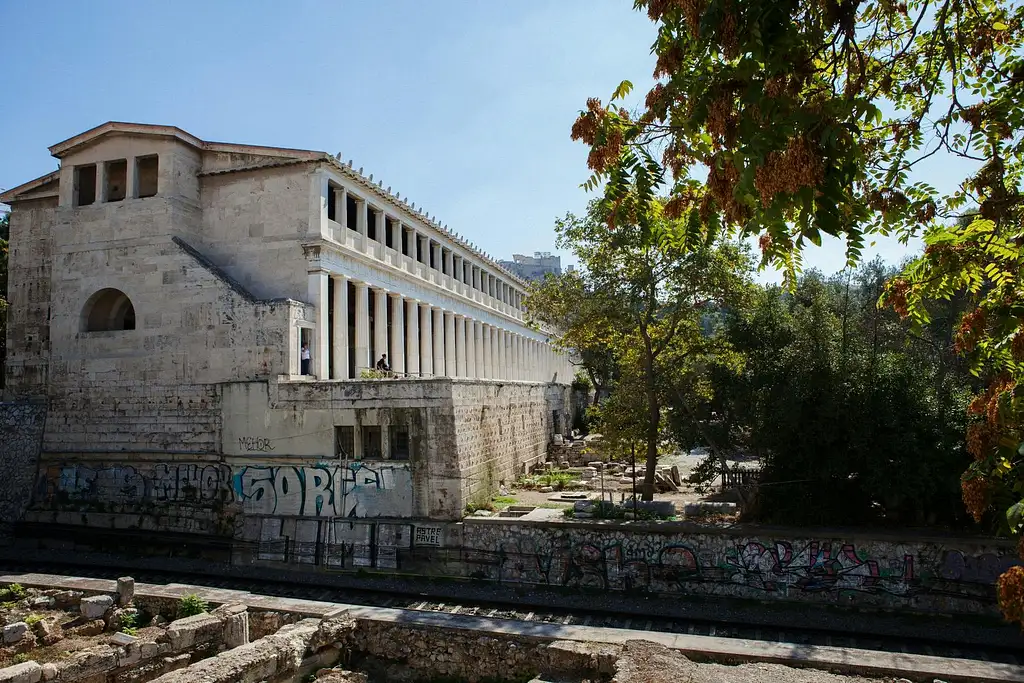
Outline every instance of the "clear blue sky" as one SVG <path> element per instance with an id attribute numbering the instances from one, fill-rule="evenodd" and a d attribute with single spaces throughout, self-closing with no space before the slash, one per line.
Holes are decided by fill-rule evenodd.
<path id="1" fill-rule="evenodd" d="M 4 99 L 0 109 L 0 188 L 9 188 L 57 168 L 46 147 L 110 119 L 176 125 L 206 140 L 337 151 L 498 258 L 554 248 L 553 221 L 568 211 L 581 212 L 589 197 L 578 185 L 587 178 L 586 147 L 569 139 L 569 127 L 588 96 L 607 97 L 622 78 L 633 80 L 640 98 L 651 85 L 653 24 L 627 0 L 492 0 L 266 1 L 262 0 L 145 2 L 23 2 L 0 0 L 0 26 L 4 27 L 1 67 Z M 808 252 L 804 263 L 830 272 L 843 267 L 843 245 L 835 243 Z M 889 240 L 879 244 L 883 257 L 897 261 L 906 250 Z"/>

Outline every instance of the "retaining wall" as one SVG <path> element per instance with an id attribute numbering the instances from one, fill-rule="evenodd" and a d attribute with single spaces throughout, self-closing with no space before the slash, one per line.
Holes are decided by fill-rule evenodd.
<path id="1" fill-rule="evenodd" d="M 38 462 L 46 418 L 46 406 L 41 404 L 25 402 L 0 402 L 0 461 L 4 468 L 3 475 L 0 479 L 0 525 L 7 525 L 19 519 L 31 500 L 31 492 Z"/>

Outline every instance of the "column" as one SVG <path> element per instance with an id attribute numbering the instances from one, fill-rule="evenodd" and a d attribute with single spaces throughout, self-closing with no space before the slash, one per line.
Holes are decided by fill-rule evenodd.
<path id="1" fill-rule="evenodd" d="M 332 371 L 331 375 L 332 379 L 349 379 L 348 303 L 348 279 L 344 276 L 335 275 L 331 279 L 333 287 L 333 346 L 331 352 Z"/>
<path id="2" fill-rule="evenodd" d="M 329 353 L 328 306 L 328 297 L 329 275 L 324 271 L 310 272 L 308 277 L 309 297 L 315 309 L 315 328 L 311 351 L 312 360 L 311 365 L 311 371 L 320 381 L 330 378 Z"/>
<path id="3" fill-rule="evenodd" d="M 400 254 L 402 253 L 402 244 L 403 228 L 401 222 L 396 219 L 392 221 L 392 242 L 394 250 Z"/>
<path id="4" fill-rule="evenodd" d="M 473 369 L 471 375 L 476 378 L 482 378 L 484 375 L 483 346 L 482 341 L 482 323 L 474 320 L 472 324 L 473 344 Z"/>
<path id="5" fill-rule="evenodd" d="M 430 376 L 434 373 L 433 356 L 433 336 L 431 307 L 425 303 L 420 306 L 420 356 L 421 374 L 425 376 Z"/>
<path id="6" fill-rule="evenodd" d="M 136 157 L 130 157 L 127 159 L 126 180 L 126 191 L 125 198 L 130 199 L 137 198 L 138 194 L 138 171 Z"/>
<path id="7" fill-rule="evenodd" d="M 374 335 L 373 352 L 371 358 L 371 367 L 375 367 L 382 354 L 387 354 L 387 306 L 388 292 L 383 289 L 374 289 L 375 294 L 374 303 Z"/>
<path id="8" fill-rule="evenodd" d="M 413 260 L 414 264 L 418 262 L 420 246 L 419 243 L 419 235 L 414 229 L 410 228 L 410 233 L 409 237 L 410 243 L 410 258 Z"/>
<path id="9" fill-rule="evenodd" d="M 466 356 L 467 364 L 466 373 L 467 377 L 474 378 L 478 377 L 477 365 L 478 331 L 478 322 L 467 318 L 466 323 Z"/>
<path id="10" fill-rule="evenodd" d="M 369 315 L 368 284 L 360 282 L 354 283 L 355 293 L 355 357 L 353 373 L 356 378 L 360 377 L 361 371 L 371 366 L 369 359 Z"/>
<path id="11" fill-rule="evenodd" d="M 418 301 L 411 299 L 405 299 L 407 327 L 406 342 L 406 371 L 409 375 L 416 376 L 420 373 L 420 355 L 419 322 Z"/>
<path id="12" fill-rule="evenodd" d="M 479 377 L 489 379 L 493 378 L 492 366 L 491 343 L 491 326 L 486 324 L 481 324 L 481 357 L 483 362 L 479 370 Z"/>
<path id="13" fill-rule="evenodd" d="M 468 377 L 467 348 L 467 339 L 466 318 L 460 315 L 455 317 L 456 331 L 456 357 L 457 377 Z"/>
<path id="14" fill-rule="evenodd" d="M 499 379 L 498 368 L 498 332 L 493 325 L 490 329 L 490 379 L 496 380 Z"/>
<path id="15" fill-rule="evenodd" d="M 338 222 L 343 229 L 348 229 L 347 193 L 347 189 L 343 187 L 338 191 L 336 192 L 335 203 L 335 214 Z"/>
<path id="16" fill-rule="evenodd" d="M 434 372 L 435 376 L 446 376 L 445 359 L 445 340 L 444 317 L 443 310 L 438 307 L 432 307 L 433 319 L 433 357 Z"/>
<path id="17" fill-rule="evenodd" d="M 522 381 L 521 372 L 521 337 L 517 334 L 512 334 L 512 365 L 513 369 L 512 378 L 517 381 Z"/>
<path id="18" fill-rule="evenodd" d="M 96 163 L 96 173 L 95 204 L 103 203 L 107 201 L 107 182 L 106 180 L 107 170 L 105 162 L 100 161 Z"/>
<path id="19" fill-rule="evenodd" d="M 367 216 L 368 208 L 367 203 L 360 199 L 356 201 L 356 208 L 357 224 L 356 228 L 360 238 L 359 244 L 361 249 L 365 249 L 367 234 Z"/>
<path id="20" fill-rule="evenodd" d="M 390 366 L 393 371 L 404 374 L 406 372 L 405 347 L 404 302 L 402 296 L 394 293 L 391 300 L 392 308 L 392 318 Z"/>
<path id="21" fill-rule="evenodd" d="M 498 345 L 499 343 L 499 364 L 500 362 L 499 374 L 500 378 L 505 380 L 509 379 L 509 372 L 508 343 L 508 332 L 504 330 L 499 330 Z"/>
<path id="22" fill-rule="evenodd" d="M 437 271 L 441 271 L 443 266 L 442 261 L 442 252 L 440 243 L 436 242 L 432 242 L 430 246 L 431 251 L 433 254 L 434 265 L 435 265 Z"/>
<path id="23" fill-rule="evenodd" d="M 453 312 L 444 312 L 445 357 L 446 376 L 451 377 L 456 377 L 458 373 L 456 361 L 456 341 L 455 334 L 456 330 L 454 316 Z"/>

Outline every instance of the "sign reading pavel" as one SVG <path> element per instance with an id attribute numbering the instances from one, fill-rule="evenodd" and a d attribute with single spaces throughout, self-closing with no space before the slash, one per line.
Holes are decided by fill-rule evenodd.
<path id="1" fill-rule="evenodd" d="M 424 526 L 418 525 L 415 527 L 414 540 L 414 545 L 419 546 L 433 546 L 440 547 L 442 544 L 442 526 Z"/>

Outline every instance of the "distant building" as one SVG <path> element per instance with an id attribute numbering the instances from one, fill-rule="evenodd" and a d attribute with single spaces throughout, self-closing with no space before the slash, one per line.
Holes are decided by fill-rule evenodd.
<path id="1" fill-rule="evenodd" d="M 543 279 L 547 274 L 560 275 L 562 271 L 559 256 L 554 256 L 548 252 L 535 252 L 533 256 L 514 254 L 512 261 L 498 261 L 500 265 L 509 271 L 526 280 L 538 281 Z"/>

